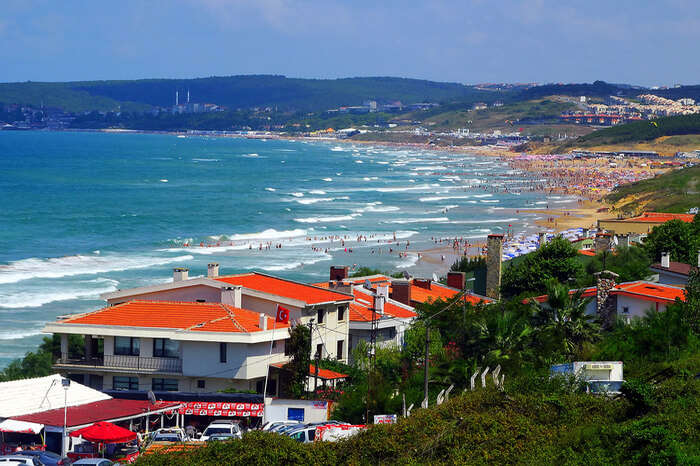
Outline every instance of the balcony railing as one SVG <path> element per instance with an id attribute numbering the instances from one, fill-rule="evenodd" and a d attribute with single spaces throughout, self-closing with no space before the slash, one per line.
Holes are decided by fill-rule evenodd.
<path id="1" fill-rule="evenodd" d="M 109 355 L 87 358 L 72 358 L 64 353 L 56 364 L 63 365 L 74 365 L 88 367 L 93 367 L 97 369 L 123 369 L 139 371 L 152 372 L 182 373 L 182 360 L 178 358 L 146 357 L 123 355 Z"/>

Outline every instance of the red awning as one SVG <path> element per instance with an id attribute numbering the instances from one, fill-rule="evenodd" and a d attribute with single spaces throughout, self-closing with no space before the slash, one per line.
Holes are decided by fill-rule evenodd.
<path id="1" fill-rule="evenodd" d="M 132 418 L 136 416 L 142 416 L 149 412 L 153 413 L 169 409 L 177 409 L 181 403 L 177 402 L 160 401 L 153 405 L 146 400 L 108 399 L 77 406 L 68 406 L 67 411 L 67 427 L 83 426 L 101 421 L 109 421 Z M 63 426 L 64 412 L 63 408 L 59 408 L 36 413 L 12 417 L 16 420 L 37 423 L 52 426 Z"/>
<path id="2" fill-rule="evenodd" d="M 71 432 L 69 436 L 76 437 L 81 437 L 93 443 L 121 443 L 130 441 L 135 439 L 137 434 L 129 430 L 108 422 L 99 422 L 90 426 Z"/>

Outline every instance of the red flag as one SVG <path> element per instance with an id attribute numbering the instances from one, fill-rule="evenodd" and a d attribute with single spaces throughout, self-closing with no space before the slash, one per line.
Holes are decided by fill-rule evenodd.
<path id="1" fill-rule="evenodd" d="M 276 322 L 287 323 L 288 323 L 289 319 L 289 310 L 279 305 L 277 305 L 277 307 Z"/>

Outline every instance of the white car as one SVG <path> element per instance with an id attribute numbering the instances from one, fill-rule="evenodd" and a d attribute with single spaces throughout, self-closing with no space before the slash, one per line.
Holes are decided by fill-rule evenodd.
<path id="1" fill-rule="evenodd" d="M 189 440 L 183 429 L 179 428 L 162 428 L 164 429 L 159 429 L 154 432 L 151 437 L 151 441 L 156 442 L 183 442 Z"/>
<path id="2" fill-rule="evenodd" d="M 279 421 L 275 422 L 268 422 L 262 427 L 262 431 L 276 431 L 276 430 L 286 426 L 299 425 L 302 423 L 299 421 Z"/>
<path id="3" fill-rule="evenodd" d="M 218 420 L 211 423 L 198 438 L 199 441 L 206 441 L 214 434 L 232 434 L 236 438 L 242 438 L 242 433 L 238 422 L 229 420 Z"/>

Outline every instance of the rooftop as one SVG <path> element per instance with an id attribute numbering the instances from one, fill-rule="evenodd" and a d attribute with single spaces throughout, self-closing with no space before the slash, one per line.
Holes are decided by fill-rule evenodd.
<path id="1" fill-rule="evenodd" d="M 685 300 L 685 290 L 680 287 L 644 281 L 636 281 L 617 284 L 610 292 L 612 294 L 634 297 L 650 301 L 659 302 L 674 302 L 676 298 Z M 596 297 L 596 286 L 583 289 L 582 297 Z M 543 303 L 547 301 L 548 295 L 542 295 L 532 298 L 538 302 Z M 579 290 L 573 289 L 568 293 L 574 294 Z"/>
<path id="2" fill-rule="evenodd" d="M 664 223 L 671 220 L 680 220 L 688 223 L 692 222 L 694 218 L 694 214 L 684 214 L 666 213 L 648 212 L 644 212 L 643 214 L 637 217 L 627 218 L 622 221 L 636 222 Z"/>
<path id="3" fill-rule="evenodd" d="M 216 303 L 178 302 L 133 300 L 124 303 L 62 320 L 58 324 L 72 324 L 175 329 L 192 331 L 249 333 L 263 330 L 260 326 L 260 314 L 253 311 L 237 308 L 226 304 Z M 267 329 L 272 329 L 273 325 L 279 328 L 288 327 L 289 324 L 275 323 L 273 318 L 267 317 Z"/>
<path id="4" fill-rule="evenodd" d="M 342 301 L 346 302 L 352 300 L 352 296 L 312 285 L 305 284 L 263 274 L 255 272 L 243 274 L 217 277 L 215 280 L 233 285 L 239 285 L 246 288 L 301 301 L 308 305 Z"/>
<path id="5" fill-rule="evenodd" d="M 692 270 L 696 268 L 688 264 L 677 262 L 670 261 L 669 267 L 664 267 L 659 263 L 654 263 L 650 268 L 655 270 L 662 271 L 666 271 L 682 275 L 688 276 Z"/>

